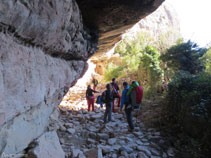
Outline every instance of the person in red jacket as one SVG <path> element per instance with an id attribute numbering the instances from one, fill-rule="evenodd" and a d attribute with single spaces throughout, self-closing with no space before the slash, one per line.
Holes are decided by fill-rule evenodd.
<path id="1" fill-rule="evenodd" d="M 88 111 L 90 111 L 90 107 L 92 104 L 92 111 L 94 111 L 94 106 L 95 98 L 93 94 L 94 93 L 101 93 L 92 89 L 91 90 L 91 86 L 89 84 L 86 91 L 86 96 L 88 107 Z"/>

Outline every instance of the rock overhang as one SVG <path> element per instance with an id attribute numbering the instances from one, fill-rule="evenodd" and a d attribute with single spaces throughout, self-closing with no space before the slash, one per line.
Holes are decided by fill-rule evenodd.
<path id="1" fill-rule="evenodd" d="M 121 38 L 122 33 L 126 30 L 130 28 L 141 19 L 145 17 L 157 9 L 165 0 L 109 0 L 105 1 L 93 0 L 76 0 L 79 6 L 82 16 L 84 25 L 92 32 L 92 35 L 98 36 L 98 47 L 97 51 L 102 53 L 107 51 L 113 47 L 115 43 L 117 43 Z"/>
<path id="2" fill-rule="evenodd" d="M 18 39 L 27 44 L 43 48 L 46 53 L 50 55 L 68 60 L 87 60 L 91 55 L 97 51 L 102 53 L 107 51 L 112 48 L 112 46 L 121 39 L 121 36 L 124 31 L 130 28 L 141 19 L 150 14 L 160 6 L 164 0 L 89 0 L 65 0 L 61 1 L 57 0 L 45 0 L 45 4 L 40 1 L 28 1 L 19 0 L 15 1 L 0 1 L 0 27 L 5 26 L 10 29 Z"/>

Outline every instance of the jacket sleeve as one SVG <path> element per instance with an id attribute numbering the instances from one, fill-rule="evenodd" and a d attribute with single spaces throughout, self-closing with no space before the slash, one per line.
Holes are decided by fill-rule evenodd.
<path id="1" fill-rule="evenodd" d="M 97 93 L 99 92 L 92 89 L 92 92 Z"/>

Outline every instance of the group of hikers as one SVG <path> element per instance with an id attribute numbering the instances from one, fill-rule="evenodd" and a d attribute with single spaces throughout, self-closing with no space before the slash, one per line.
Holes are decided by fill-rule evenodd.
<path id="1" fill-rule="evenodd" d="M 123 89 L 122 94 L 120 97 L 119 91 L 119 87 L 117 83 L 115 78 L 113 78 L 111 83 L 106 84 L 106 90 L 102 93 L 103 94 L 98 96 L 97 101 L 98 104 L 105 104 L 106 109 L 104 115 L 104 123 L 106 123 L 110 121 L 112 121 L 112 112 L 115 112 L 114 103 L 116 97 L 118 100 L 117 106 L 120 108 L 120 111 L 124 110 L 126 115 L 127 120 L 129 127 L 129 131 L 133 131 L 134 130 L 134 126 L 132 116 L 132 111 L 135 109 L 139 109 L 142 100 L 143 94 L 143 89 L 139 84 L 137 81 L 132 81 L 131 85 L 128 84 L 128 82 L 123 82 L 124 91 Z M 94 84 L 93 88 L 93 90 L 89 84 L 86 91 L 86 97 L 88 105 L 88 110 L 89 112 L 92 105 L 92 111 L 94 111 L 94 106 L 95 98 L 93 93 L 101 93 L 98 91 L 96 91 L 96 89 L 98 81 L 94 78 L 92 82 Z"/>

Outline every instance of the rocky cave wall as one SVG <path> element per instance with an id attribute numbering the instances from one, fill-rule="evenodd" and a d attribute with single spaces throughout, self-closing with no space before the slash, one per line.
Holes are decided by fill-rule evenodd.
<path id="1" fill-rule="evenodd" d="M 78 0 L 77 3 L 73 0 L 0 0 L 0 157 L 4 154 L 10 154 L 21 153 L 34 140 L 42 136 L 47 131 L 47 127 L 49 123 L 49 118 L 56 107 L 68 89 L 83 73 L 86 69 L 86 61 L 96 50 L 96 45 L 98 41 L 98 47 L 97 51 L 103 52 L 110 48 L 119 38 L 122 32 L 140 19 L 155 10 L 164 0 L 117 0 L 102 1 L 92 0 L 86 1 Z M 79 9 L 81 9 L 82 17 Z M 82 19 L 84 19 L 84 26 Z"/>

